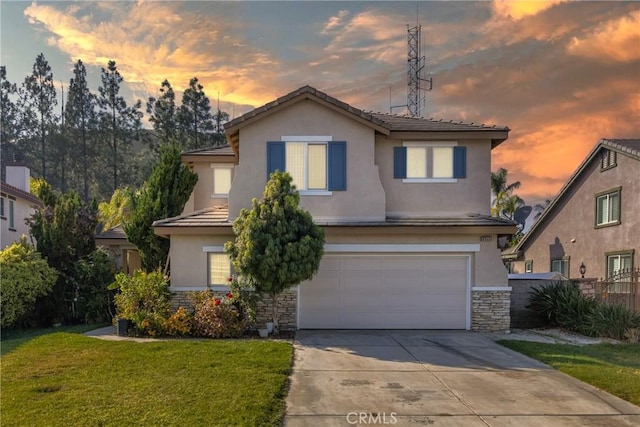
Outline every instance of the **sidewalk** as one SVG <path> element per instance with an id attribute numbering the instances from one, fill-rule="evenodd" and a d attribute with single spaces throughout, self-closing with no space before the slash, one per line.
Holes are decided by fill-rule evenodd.
<path id="1" fill-rule="evenodd" d="M 147 342 L 155 342 L 166 341 L 165 339 L 134 337 L 120 336 L 116 335 L 116 329 L 114 325 L 105 327 L 86 332 L 83 334 L 86 336 L 105 340 L 114 341 L 122 341 Z"/>

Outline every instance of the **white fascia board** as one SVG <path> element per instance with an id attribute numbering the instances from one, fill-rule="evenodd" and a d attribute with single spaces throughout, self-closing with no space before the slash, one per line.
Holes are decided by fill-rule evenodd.
<path id="1" fill-rule="evenodd" d="M 352 252 L 375 253 L 391 252 L 394 253 L 419 253 L 440 252 L 451 253 L 476 252 L 480 252 L 480 244 L 325 244 L 325 252 Z"/>
<path id="2" fill-rule="evenodd" d="M 203 248 L 203 252 L 220 253 L 224 252 L 224 246 L 204 246 Z"/>
<path id="3" fill-rule="evenodd" d="M 332 136 L 320 135 L 312 136 L 314 135 L 308 135 L 304 136 L 281 136 L 281 141 L 288 142 L 327 142 L 332 141 Z"/>

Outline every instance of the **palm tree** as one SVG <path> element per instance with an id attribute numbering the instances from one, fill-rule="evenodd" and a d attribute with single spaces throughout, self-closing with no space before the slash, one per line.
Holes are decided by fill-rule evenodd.
<path id="1" fill-rule="evenodd" d="M 511 220 L 516 209 L 524 205 L 522 199 L 517 196 L 513 196 L 512 194 L 514 190 L 519 188 L 521 184 L 520 181 L 518 181 L 508 184 L 507 179 L 508 170 L 501 168 L 496 172 L 491 172 L 491 191 L 493 197 L 491 211 L 491 215 L 495 217 L 501 217 L 505 211 L 509 212 L 511 211 L 504 208 L 512 209 L 510 207 L 517 206 L 511 213 Z M 510 200 L 512 197 L 516 197 L 518 200 Z M 517 205 L 520 200 L 521 204 Z"/>
<path id="2" fill-rule="evenodd" d="M 551 199 L 546 199 L 543 203 L 539 203 L 534 206 L 534 210 L 536 211 L 536 215 L 534 217 L 534 221 L 537 221 L 542 215 L 544 213 L 551 203 Z"/>

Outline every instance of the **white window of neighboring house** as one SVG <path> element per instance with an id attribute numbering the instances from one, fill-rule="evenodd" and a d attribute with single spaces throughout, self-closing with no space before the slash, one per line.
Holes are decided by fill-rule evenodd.
<path id="1" fill-rule="evenodd" d="M 299 190 L 303 191 L 308 190 L 327 190 L 327 143 L 317 142 L 301 142 L 287 141 L 285 147 L 286 170 L 293 177 L 293 182 Z"/>
<path id="2" fill-rule="evenodd" d="M 631 270 L 632 266 L 632 252 L 624 252 L 626 253 L 611 254 L 607 255 L 607 278 L 614 276 L 624 271 Z"/>
<path id="3" fill-rule="evenodd" d="M 620 223 L 620 208 L 621 190 L 619 187 L 618 189 L 596 195 L 596 226 L 616 225 Z"/>
<path id="4" fill-rule="evenodd" d="M 560 259 L 555 259 L 551 261 L 551 271 L 560 273 L 564 276 L 568 278 L 570 277 L 569 274 L 569 257 L 565 257 Z"/>
<path id="5" fill-rule="evenodd" d="M 211 168 L 213 169 L 213 181 L 214 193 L 211 197 L 227 197 L 231 187 L 232 178 L 232 174 L 233 164 L 211 164 Z"/>
<path id="6" fill-rule="evenodd" d="M 406 183 L 437 182 L 457 182 L 457 178 L 466 178 L 466 147 L 458 146 L 456 142 L 447 141 L 441 142 L 431 142 L 405 141 L 401 147 L 394 147 L 394 178 L 401 179 Z"/>
<path id="7" fill-rule="evenodd" d="M 532 269 L 533 263 L 533 261 L 531 260 L 526 260 L 525 263 L 525 273 L 532 273 L 533 267 Z"/>
<path id="8" fill-rule="evenodd" d="M 227 254 L 223 253 L 217 253 L 207 252 L 208 262 L 208 286 L 228 286 L 228 280 L 231 275 L 231 267 L 230 260 Z"/>
<path id="9" fill-rule="evenodd" d="M 14 216 L 14 200 L 9 199 L 8 203 L 9 209 L 9 228 L 13 230 L 15 229 Z"/>

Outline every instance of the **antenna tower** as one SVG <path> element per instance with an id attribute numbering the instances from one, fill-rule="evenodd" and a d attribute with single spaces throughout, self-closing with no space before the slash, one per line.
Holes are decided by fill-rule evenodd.
<path id="1" fill-rule="evenodd" d="M 417 24 L 413 28 L 407 25 L 408 39 L 408 57 L 407 80 L 408 87 L 407 94 L 407 106 L 409 117 L 421 117 L 421 104 L 425 103 L 425 98 L 424 91 L 431 91 L 432 87 L 432 78 L 426 79 L 423 77 L 426 59 L 421 50 L 421 25 Z"/>

